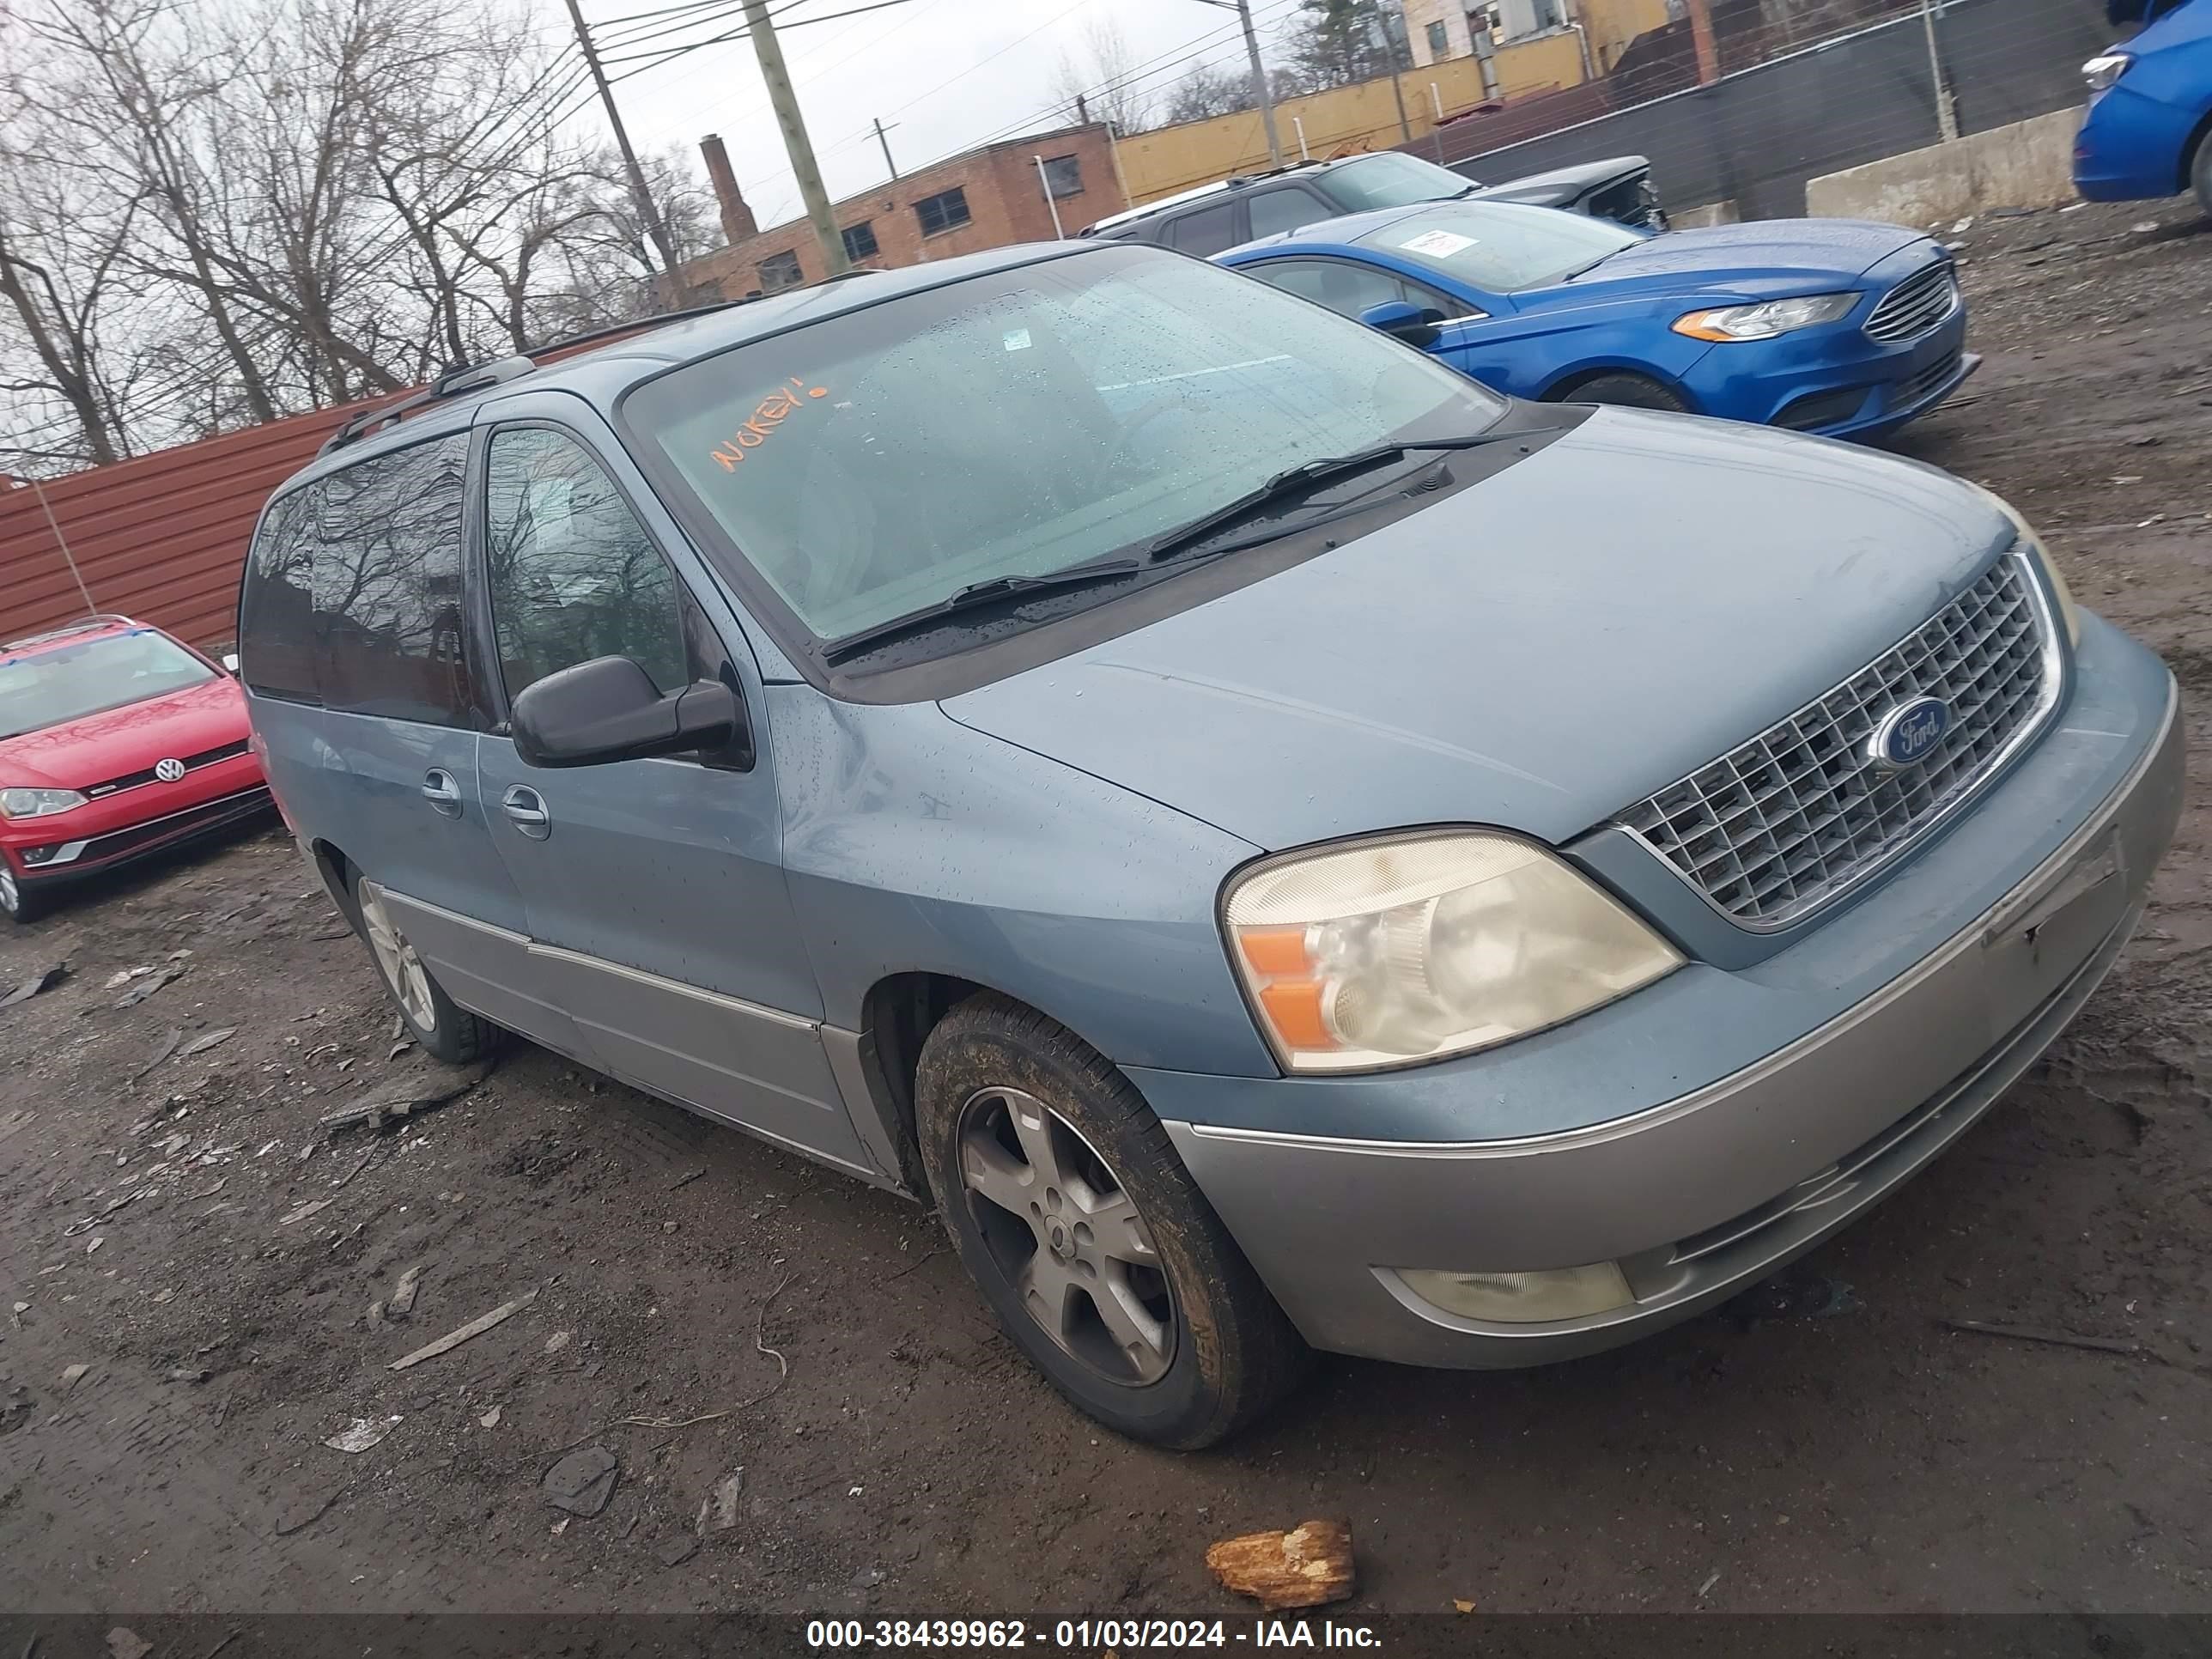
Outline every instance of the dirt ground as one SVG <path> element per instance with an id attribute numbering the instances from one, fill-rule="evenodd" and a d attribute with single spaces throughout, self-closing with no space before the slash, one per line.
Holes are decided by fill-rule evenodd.
<path id="1" fill-rule="evenodd" d="M 2212 762 L 2212 232 L 2180 204 L 1993 219 L 1958 235 L 1985 368 L 1963 396 L 1899 446 L 2000 489 L 2041 522 L 2081 597 L 2163 652 L 2183 682 L 2200 784 L 2132 953 L 2040 1069 L 1932 1170 L 1771 1288 L 1632 1350 L 1541 1372 L 1465 1376 L 1331 1360 L 1287 1410 L 1222 1452 L 1182 1458 L 1123 1444 L 1066 1411 L 999 1335 L 926 1212 L 521 1048 L 474 1093 L 386 1133 L 319 1129 L 318 1116 L 411 1074 L 368 960 L 276 832 L 118 881 L 40 926 L 0 935 L 0 983 L 67 957 L 73 976 L 0 1020 L 0 1607 L 58 1611 L 504 1610 L 1238 1613 L 1203 1569 L 1203 1546 L 1231 1532 L 1342 1514 L 1357 1529 L 1364 1608 L 1526 1610 L 2212 1611 L 2212 909 L 2203 771 Z M 540 1480 L 580 1444 L 619 1460 L 611 1499 L 588 1518 L 552 1508 Z M 2133 1354 L 1958 1334 L 1964 1317 L 2140 1345 Z M 406 1370 L 389 1362 L 514 1298 L 535 1297 L 494 1330 Z M 184 974 L 128 1009 L 110 977 L 182 952 Z M 701 1506 L 743 1471 L 726 1527 L 697 1535 Z M 384 1438 L 357 1454 L 326 1446 L 358 1419 Z M 372 1316 L 420 1265 L 411 1314 Z"/>

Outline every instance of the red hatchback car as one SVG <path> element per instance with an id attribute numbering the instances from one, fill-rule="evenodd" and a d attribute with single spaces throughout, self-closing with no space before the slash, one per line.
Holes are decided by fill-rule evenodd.
<path id="1" fill-rule="evenodd" d="M 0 647 L 0 910 L 16 921 L 32 919 L 64 884 L 254 817 L 271 805 L 259 759 L 253 751 L 241 689 L 230 673 L 161 630 L 118 617 L 104 617 Z"/>

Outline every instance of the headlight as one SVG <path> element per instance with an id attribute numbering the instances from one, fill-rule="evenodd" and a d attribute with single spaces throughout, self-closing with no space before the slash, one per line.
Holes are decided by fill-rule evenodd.
<path id="1" fill-rule="evenodd" d="M 1468 1053 L 1544 1030 L 1611 1001 L 1680 967 L 1683 958 L 1630 912 L 1542 848 L 1501 833 L 1470 830 L 1410 834 L 1291 855 L 1251 869 L 1231 886 L 1224 909 L 1231 957 L 1262 1028 L 1287 1071 L 1306 1073 L 1368 1070 Z"/>
<path id="2" fill-rule="evenodd" d="M 2078 608 L 2066 580 L 2033 526 L 2009 501 L 1979 485 L 1971 485 L 2011 522 L 2021 541 L 2031 549 L 2051 589 L 2071 647 L 2079 648 L 2081 629 Z"/>
<path id="3" fill-rule="evenodd" d="M 1856 293 L 1832 293 L 1692 312 L 1675 320 L 1673 331 L 1696 338 L 1717 342 L 1735 342 L 1768 339 L 1792 331 L 1836 321 L 1848 314 L 1862 297 Z"/>
<path id="4" fill-rule="evenodd" d="M 87 798 L 78 791 L 19 787 L 0 789 L 0 816 L 13 819 L 27 819 L 64 812 L 85 805 Z"/>
<path id="5" fill-rule="evenodd" d="M 2091 92 L 2103 92 L 2117 83 L 2131 64 L 2131 56 L 2124 53 L 2109 53 L 2093 58 L 2082 65 L 2082 72 Z"/>

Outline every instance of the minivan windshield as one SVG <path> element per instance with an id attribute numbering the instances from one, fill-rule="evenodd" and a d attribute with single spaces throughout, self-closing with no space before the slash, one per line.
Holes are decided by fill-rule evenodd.
<path id="1" fill-rule="evenodd" d="M 73 642 L 66 642 L 0 658 L 0 740 L 66 723 L 98 713 L 175 692 L 215 678 L 213 670 L 163 635 L 143 629 Z"/>
<path id="2" fill-rule="evenodd" d="M 1648 239 L 1613 222 L 1547 208 L 1500 203 L 1439 203 L 1358 237 L 1357 243 L 1412 259 L 1477 289 L 1495 294 L 1519 292 L 1557 283 Z"/>
<path id="3" fill-rule="evenodd" d="M 1371 330 L 1223 268 L 1152 247 L 1116 245 L 976 276 L 833 317 L 684 365 L 628 396 L 619 416 L 649 466 L 698 508 L 817 641 L 835 641 L 934 605 L 979 583 L 1048 575 L 1146 546 L 1294 467 L 1394 441 L 1482 431 L 1504 410 L 1494 393 Z"/>

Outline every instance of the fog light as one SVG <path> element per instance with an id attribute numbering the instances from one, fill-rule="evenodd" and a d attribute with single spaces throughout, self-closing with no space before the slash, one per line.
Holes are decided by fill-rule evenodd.
<path id="1" fill-rule="evenodd" d="M 50 861 L 61 851 L 65 844 L 53 844 L 21 849 L 22 860 L 27 866 L 42 865 Z"/>
<path id="2" fill-rule="evenodd" d="M 1400 1270 L 1400 1278 L 1416 1296 L 1444 1311 L 1468 1319 L 1506 1322 L 1542 1322 L 1595 1315 L 1630 1305 L 1635 1299 L 1618 1264 L 1608 1261 L 1578 1267 L 1521 1273 L 1473 1273 L 1413 1269 Z"/>

